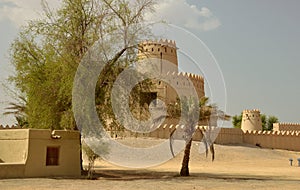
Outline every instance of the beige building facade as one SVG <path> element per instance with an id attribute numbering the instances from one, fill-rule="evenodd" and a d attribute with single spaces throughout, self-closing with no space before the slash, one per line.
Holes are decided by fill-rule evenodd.
<path id="1" fill-rule="evenodd" d="M 242 115 L 242 119 L 241 128 L 244 132 L 247 131 L 261 131 L 262 129 L 262 123 L 260 113 L 261 112 L 257 109 L 253 109 L 255 110 L 244 110 Z"/>
<path id="2" fill-rule="evenodd" d="M 33 177 L 69 176 L 81 176 L 80 159 L 80 136 L 78 131 L 53 131 L 52 134 L 50 130 L 28 129 L 6 129 L 8 128 L 0 130 L 0 178 L 10 178 Z"/>

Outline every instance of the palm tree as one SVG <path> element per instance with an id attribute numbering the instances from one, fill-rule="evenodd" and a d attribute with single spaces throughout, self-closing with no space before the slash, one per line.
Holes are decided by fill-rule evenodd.
<path id="1" fill-rule="evenodd" d="M 16 99 L 16 102 L 10 102 L 8 103 L 8 107 L 5 108 L 7 111 L 2 114 L 5 115 L 14 115 L 15 119 L 16 118 L 18 126 L 23 127 L 28 127 L 27 115 L 26 113 L 27 107 L 26 109 L 27 103 L 27 101 L 25 97 L 21 95 L 18 95 Z"/>
<path id="2" fill-rule="evenodd" d="M 230 116 L 225 114 L 223 111 L 218 110 L 216 105 L 208 104 L 210 98 L 206 97 L 202 97 L 199 102 L 198 109 L 196 106 L 194 101 L 192 100 L 187 101 L 187 99 L 183 99 L 181 106 L 183 106 L 182 111 L 184 115 L 181 116 L 185 119 L 186 126 L 184 127 L 185 145 L 184 156 L 182 162 L 182 166 L 180 172 L 180 176 L 189 176 L 189 168 L 190 152 L 192 144 L 192 139 L 195 131 L 195 127 L 199 122 L 203 124 L 204 123 L 209 126 L 210 126 L 212 116 L 218 119 L 229 120 Z M 214 148 L 213 144 L 209 138 L 204 135 L 205 131 L 201 131 L 203 138 L 203 142 L 206 147 L 206 157 L 208 153 L 208 149 L 210 149 L 212 156 L 212 161 L 214 160 L 215 154 Z M 180 106 L 177 101 L 174 105 L 169 106 L 169 111 L 168 109 L 169 116 L 174 117 L 180 117 Z M 175 129 L 170 135 L 170 146 L 171 152 L 174 156 L 172 145 L 173 136 Z"/>

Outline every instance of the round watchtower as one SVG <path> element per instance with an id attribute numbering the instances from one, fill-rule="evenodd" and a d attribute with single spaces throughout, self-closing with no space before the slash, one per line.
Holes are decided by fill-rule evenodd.
<path id="1" fill-rule="evenodd" d="M 260 111 L 257 109 L 253 109 L 255 110 L 244 110 L 242 116 L 242 120 L 241 129 L 244 131 L 252 131 L 256 130 L 257 131 L 261 131 L 262 129 L 262 124 L 260 115 Z"/>
<path id="2" fill-rule="evenodd" d="M 138 58 L 140 59 L 149 58 L 156 58 L 158 61 L 160 65 L 160 72 L 164 74 L 168 72 L 173 72 L 177 73 L 178 71 L 178 66 L 177 49 L 175 41 L 170 40 L 160 40 L 158 41 L 145 41 L 139 44 Z M 163 60 L 173 63 L 176 67 L 165 64 L 164 64 Z"/>

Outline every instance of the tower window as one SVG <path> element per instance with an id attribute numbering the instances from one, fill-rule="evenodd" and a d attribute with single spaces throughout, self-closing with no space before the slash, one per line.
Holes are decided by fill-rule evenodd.
<path id="1" fill-rule="evenodd" d="M 160 51 L 160 48 L 158 48 L 158 51 Z"/>
<path id="2" fill-rule="evenodd" d="M 55 166 L 59 165 L 59 147 L 47 147 L 46 160 L 46 166 Z"/>
<path id="3" fill-rule="evenodd" d="M 167 52 L 167 48 L 165 48 L 165 52 Z"/>
<path id="4" fill-rule="evenodd" d="M 154 50 L 154 48 L 152 48 L 152 53 Z"/>

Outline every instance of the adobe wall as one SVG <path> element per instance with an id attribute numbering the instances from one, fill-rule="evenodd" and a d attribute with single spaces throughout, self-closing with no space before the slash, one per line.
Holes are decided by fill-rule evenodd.
<path id="1" fill-rule="evenodd" d="M 51 130 L 30 130 L 29 138 L 30 138 L 29 144 L 28 157 L 26 164 L 25 176 L 37 177 L 42 176 L 81 176 L 80 165 L 80 137 L 78 131 L 54 131 L 55 135 L 60 136 L 59 140 L 51 138 Z M 59 147 L 59 166 L 46 166 L 46 155 L 47 147 Z"/>
<path id="2" fill-rule="evenodd" d="M 55 131 L 52 134 L 50 130 L 26 129 L 14 129 L 12 130 L 0 130 L 0 158 L 4 160 L 4 162 L 0 164 L 0 178 L 31 177 L 65 176 L 81 176 L 80 161 L 80 136 L 78 131 Z M 58 165 L 52 166 L 46 166 L 47 151 L 47 147 L 59 147 L 59 154 Z"/>
<path id="3" fill-rule="evenodd" d="M 19 129 L 17 130 L 1 130 L 0 135 L 0 163 L 13 163 L 20 162 L 25 163 L 27 156 L 29 131 L 25 129 Z"/>
<path id="4" fill-rule="evenodd" d="M 221 129 L 215 142 L 217 144 L 224 144 L 222 145 L 229 144 L 242 144 L 243 142 L 243 131 L 241 129 L 235 128 L 221 128 Z"/>
<path id="5" fill-rule="evenodd" d="M 300 131 L 248 131 L 244 132 L 240 129 L 236 128 L 219 128 L 219 132 L 216 139 L 215 138 L 215 143 L 224 145 L 231 144 L 248 144 L 265 148 L 270 148 L 287 150 L 296 151 L 300 151 Z M 177 128 L 183 126 L 175 125 L 169 125 L 165 124 L 165 125 L 160 126 L 155 130 L 149 133 L 143 133 L 145 134 L 137 133 L 133 133 L 129 131 L 125 131 L 121 133 L 118 133 L 118 137 L 149 137 L 167 139 L 170 137 L 170 133 Z M 201 141 L 203 136 L 200 130 L 205 131 L 208 127 L 200 126 L 196 126 L 196 130 L 193 137 L 193 141 Z"/>
<path id="6" fill-rule="evenodd" d="M 244 135 L 244 143 L 259 146 L 263 148 L 281 149 L 295 151 L 300 151 L 300 132 L 279 131 L 251 131 L 247 131 Z"/>
<path id="7" fill-rule="evenodd" d="M 300 131 L 300 124 L 298 123 L 273 123 L 273 131 Z"/>
<path id="8" fill-rule="evenodd" d="M 257 131 L 262 130 L 262 124 L 261 120 L 260 111 L 257 109 L 253 109 L 255 110 L 243 110 L 242 117 L 242 119 L 241 128 L 244 132 L 248 130 L 251 131 L 255 130 Z"/>
<path id="9" fill-rule="evenodd" d="M 126 130 L 117 132 L 117 137 L 148 137 L 164 139 L 168 139 L 170 136 L 171 132 L 177 128 L 182 127 L 184 126 L 175 125 L 163 124 L 165 125 L 158 126 L 156 129 L 149 133 L 137 133 Z M 219 128 L 218 132 L 219 132 L 217 137 L 215 141 L 218 144 L 239 144 L 243 143 L 243 133 L 241 129 L 229 128 Z M 203 131 L 207 130 L 207 127 L 203 126 L 196 126 L 195 132 L 193 138 L 194 141 L 201 141 L 203 137 L 201 130 Z"/>

